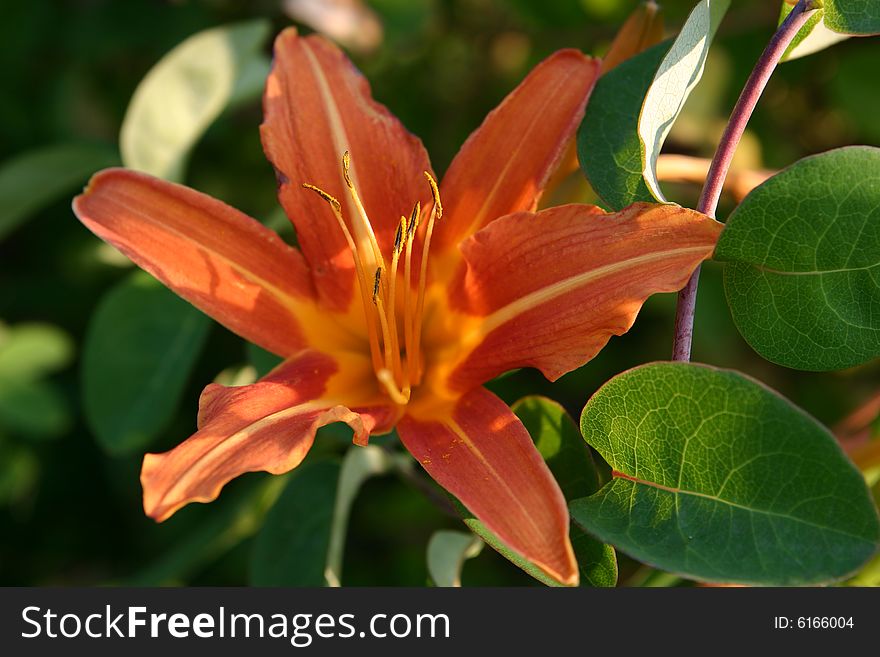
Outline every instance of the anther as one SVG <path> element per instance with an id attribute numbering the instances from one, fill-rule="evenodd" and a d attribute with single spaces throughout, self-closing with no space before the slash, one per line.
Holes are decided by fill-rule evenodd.
<path id="1" fill-rule="evenodd" d="M 405 217 L 401 216 L 399 224 L 395 235 L 393 251 L 395 255 L 399 256 L 404 244 L 403 241 L 403 237 L 407 230 L 407 221 Z"/>
<path id="2" fill-rule="evenodd" d="M 421 204 L 417 201 L 412 211 L 409 223 L 406 234 L 407 240 L 411 239 L 413 235 L 418 228 L 419 223 L 419 219 L 421 211 Z"/>
<path id="3" fill-rule="evenodd" d="M 374 278 L 374 283 L 372 297 L 373 303 L 377 304 L 378 295 L 379 293 L 382 273 L 382 269 L 381 267 L 376 270 Z"/>
<path id="4" fill-rule="evenodd" d="M 346 185 L 350 188 L 353 188 L 353 184 L 350 178 L 349 172 L 350 168 L 350 151 L 345 151 L 343 155 L 342 163 L 343 167 L 343 173 Z"/>
<path id="5" fill-rule="evenodd" d="M 441 219 L 443 212 L 438 186 L 434 178 L 427 170 L 423 172 L 430 186 L 434 202 L 434 206 L 436 214 L 436 219 Z"/>
<path id="6" fill-rule="evenodd" d="M 316 186 L 304 182 L 301 187 L 312 191 L 319 195 L 322 199 L 330 204 L 336 212 L 341 212 L 341 204 L 336 198 Z"/>

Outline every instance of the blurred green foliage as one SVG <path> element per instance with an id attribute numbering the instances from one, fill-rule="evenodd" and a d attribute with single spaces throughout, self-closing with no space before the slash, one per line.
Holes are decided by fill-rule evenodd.
<path id="1" fill-rule="evenodd" d="M 275 32 L 290 23 L 279 0 L 182 0 L 39 0 L 6 4 L 0 28 L 0 167 L 64 145 L 77 144 L 99 163 L 80 160 L 22 178 L 0 175 L 0 298 L 0 538 L 0 585 L 132 583 L 245 584 L 252 566 L 253 542 L 269 507 L 288 480 L 255 473 L 230 484 L 214 505 L 191 505 L 160 526 L 144 517 L 140 505 L 139 453 L 114 456 L 103 449 L 85 421 L 80 374 L 86 329 L 104 294 L 130 274 L 130 267 L 83 228 L 70 212 L 70 199 L 89 169 L 115 162 L 122 120 L 132 94 L 151 67 L 171 49 L 198 31 L 238 21 L 267 19 Z M 374 52 L 353 56 L 380 99 L 426 144 L 438 173 L 444 170 L 467 135 L 533 65 L 557 48 L 574 47 L 601 56 L 635 0 L 369 0 L 384 26 L 384 40 Z M 825 51 L 784 64 L 770 83 L 737 156 L 746 166 L 780 168 L 808 154 L 852 143 L 879 143 L 880 88 L 876 76 L 877 46 L 868 39 L 850 39 Z M 344 562 L 344 584 L 425 584 L 428 580 L 426 547 L 437 529 L 464 529 L 426 492 L 398 473 L 369 478 L 352 504 Z M 696 319 L 695 359 L 743 371 L 776 388 L 825 423 L 835 423 L 877 388 L 878 363 L 839 373 L 801 373 L 774 366 L 753 353 L 736 332 L 724 300 L 719 265 L 704 266 Z M 709 157 L 741 86 L 777 23 L 778 2 L 737 0 L 721 27 L 703 77 L 667 141 L 666 151 Z M 186 182 L 259 218 L 277 217 L 274 176 L 259 147 L 260 102 L 252 101 L 229 110 L 210 126 L 190 157 Z M 612 375 L 641 363 L 669 358 L 675 296 L 649 299 L 631 333 L 616 339 L 592 362 L 551 385 L 535 371 L 520 371 L 489 386 L 510 404 L 528 394 L 547 395 L 577 417 L 589 396 Z M 157 452 L 171 447 L 194 431 L 198 392 L 222 371 L 252 362 L 255 352 L 215 324 L 185 383 L 179 406 L 147 449 Z M 464 584 L 536 584 L 489 548 L 463 564 Z M 340 457 L 347 448 L 343 433 L 332 429 L 320 435 L 309 461 Z M 670 0 L 663 4 L 668 28 L 679 27 L 693 3 Z M 665 185 L 667 197 L 692 206 L 699 190 L 691 186 Z M 636 564 L 621 560 L 620 581 L 632 578 Z M 376 441 L 394 447 L 394 437 Z"/>

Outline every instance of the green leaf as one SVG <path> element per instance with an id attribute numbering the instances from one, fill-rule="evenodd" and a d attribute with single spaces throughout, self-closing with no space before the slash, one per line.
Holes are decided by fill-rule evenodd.
<path id="1" fill-rule="evenodd" d="M 342 566 L 348 521 L 353 503 L 364 482 L 371 477 L 381 475 L 396 469 L 412 468 L 412 462 L 407 454 L 390 453 L 375 445 L 369 445 L 365 447 L 351 446 L 343 461 L 336 496 L 331 537 L 327 555 L 326 581 L 330 586 L 340 586 L 342 579 Z"/>
<path id="2" fill-rule="evenodd" d="M 181 180 L 189 152 L 208 127 L 231 103 L 256 98 L 261 92 L 269 67 L 269 61 L 260 51 L 271 29 L 268 21 L 260 19 L 207 30 L 194 35 L 177 46 L 153 67 L 137 88 L 126 113 L 120 136 L 122 158 L 125 165 L 169 180 Z"/>
<path id="3" fill-rule="evenodd" d="M 21 379 L 3 375 L 0 379 L 0 425 L 9 431 L 37 438 L 52 438 L 60 436 L 67 431 L 71 423 L 71 415 L 67 401 L 55 387 L 46 382 Z"/>
<path id="4" fill-rule="evenodd" d="M 611 210 L 620 210 L 637 201 L 655 201 L 642 176 L 643 154 L 637 131 L 639 117 L 645 95 L 662 60 L 671 45 L 668 41 L 656 45 L 621 63 L 599 79 L 591 93 L 577 137 L 578 158 L 583 171 L 597 195 Z"/>
<path id="5" fill-rule="evenodd" d="M 0 377 L 14 377 L 20 380 L 32 381 L 64 368 L 71 362 L 73 355 L 73 343 L 70 337 L 61 329 L 53 325 L 40 323 L 22 323 L 10 328 L 0 327 Z"/>
<path id="6" fill-rule="evenodd" d="M 724 277 L 726 295 L 736 326 L 751 347 L 768 360 L 789 367 L 807 370 L 835 370 L 857 365 L 880 355 L 880 149 L 861 146 L 838 149 L 799 161 L 752 191 L 732 213 L 720 238 L 714 257 L 727 261 Z"/>
<path id="7" fill-rule="evenodd" d="M 511 408 L 527 429 L 567 499 L 589 495 L 597 490 L 599 482 L 596 466 L 573 421 L 561 405 L 545 397 L 531 396 L 520 400 Z M 569 533 L 579 566 L 582 586 L 614 587 L 617 579 L 617 561 L 613 547 L 597 541 L 574 524 Z M 506 546 L 464 507 L 457 503 L 457 507 L 471 530 L 502 555 L 534 578 L 549 586 L 560 586 L 539 569 Z"/>
<path id="8" fill-rule="evenodd" d="M 287 476 L 266 476 L 263 480 L 242 489 L 240 484 L 233 495 L 225 494 L 211 505 L 211 511 L 202 522 L 194 526 L 172 544 L 168 551 L 124 581 L 125 586 L 161 586 L 185 584 L 195 572 L 216 560 L 246 539 L 254 535 L 261 526 L 268 511 L 278 498 L 287 480 Z"/>
<path id="9" fill-rule="evenodd" d="M 730 4 L 730 0 L 701 0 L 692 11 L 661 63 L 646 93 L 638 123 L 638 132 L 643 151 L 642 164 L 642 174 L 648 188 L 656 200 L 665 201 L 656 176 L 656 163 L 664 142 L 689 95 L 701 78 L 710 45 L 719 24 Z"/>
<path id="10" fill-rule="evenodd" d="M 82 369 L 84 405 L 87 421 L 102 447 L 113 455 L 139 451 L 164 430 L 176 410 L 190 373 L 204 344 L 212 322 L 198 310 L 163 287 L 153 278 L 142 272 L 134 272 L 106 294 L 91 319 L 85 339 Z"/>
<path id="11" fill-rule="evenodd" d="M 825 25 L 833 31 L 845 34 L 858 35 L 871 35 L 880 33 L 880 4 L 875 0 L 824 0 Z"/>
<path id="12" fill-rule="evenodd" d="M 287 485 L 278 500 L 269 512 L 262 528 L 256 537 L 251 557 L 251 584 L 257 586 L 325 586 L 325 572 L 334 512 L 334 505 L 341 467 L 339 463 L 331 461 L 316 461 L 301 466 L 293 472 Z"/>
<path id="13" fill-rule="evenodd" d="M 118 155 L 108 146 L 81 144 L 59 144 L 21 154 L 5 162 L 0 169 L 0 240 L 35 213 L 54 202 L 88 179 L 97 170 L 118 164 Z"/>
<path id="14" fill-rule="evenodd" d="M 461 571 L 465 561 L 478 555 L 482 551 L 483 542 L 473 534 L 449 530 L 439 530 L 432 535 L 427 548 L 427 565 L 429 574 L 435 585 L 439 587 L 461 587 Z"/>
<path id="15" fill-rule="evenodd" d="M 550 399 L 539 396 L 527 396 L 513 404 L 512 409 L 531 435 L 539 452 L 544 459 L 567 499 L 589 495 L 599 488 L 599 479 L 591 453 L 585 444 L 574 421 L 561 405 Z"/>
<path id="16" fill-rule="evenodd" d="M 655 166 L 662 144 L 690 93 L 702 75 L 709 44 L 729 4 L 729 0 L 702 0 L 693 10 L 676 39 L 659 44 L 623 62 L 600 78 L 591 94 L 578 135 L 578 157 L 584 172 L 597 195 L 613 210 L 620 210 L 634 202 L 664 200 L 656 180 Z"/>
<path id="17" fill-rule="evenodd" d="M 832 45 L 848 38 L 848 35 L 840 34 L 827 28 L 823 20 L 824 10 L 818 8 L 797 33 L 782 57 L 780 61 L 790 61 L 822 50 Z M 792 10 L 794 6 L 783 1 L 779 21 L 780 25 Z"/>
<path id="18" fill-rule="evenodd" d="M 369 477 L 382 474 L 399 465 L 404 455 L 392 455 L 375 446 L 351 447 L 341 465 L 337 461 L 321 460 L 305 464 L 294 470 L 284 491 L 267 516 L 265 523 L 256 538 L 251 558 L 250 583 L 257 586 L 339 586 L 346 533 L 351 506 L 363 482 Z"/>
<path id="19" fill-rule="evenodd" d="M 586 405 L 580 422 L 585 439 L 612 465 L 616 477 L 596 494 L 570 503 L 573 518 L 589 531 L 643 562 L 687 577 L 711 581 L 775 585 L 801 585 L 831 582 L 853 573 L 875 553 L 880 542 L 880 522 L 862 476 L 843 453 L 832 435 L 811 417 L 765 386 L 739 373 L 686 363 L 655 363 L 633 369 L 607 382 Z"/>

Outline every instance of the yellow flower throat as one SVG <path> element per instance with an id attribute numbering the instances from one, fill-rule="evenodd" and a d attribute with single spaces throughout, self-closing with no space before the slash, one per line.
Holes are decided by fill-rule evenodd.
<path id="1" fill-rule="evenodd" d="M 343 215 L 341 204 L 337 199 L 318 187 L 304 182 L 303 187 L 314 191 L 329 204 L 353 256 L 366 321 L 373 367 L 378 381 L 396 404 L 404 405 L 409 402 L 413 387 L 421 381 L 423 374 L 423 358 L 420 352 L 426 285 L 428 255 L 435 222 L 442 217 L 442 207 L 437 183 L 428 171 L 424 172 L 433 197 L 433 205 L 424 232 L 417 287 L 414 296 L 412 287 L 413 245 L 421 222 L 422 210 L 419 201 L 415 204 L 409 218 L 401 216 L 395 236 L 389 265 L 382 254 L 370 221 L 350 175 L 350 155 L 347 150 L 342 157 L 343 177 L 357 213 L 350 220 L 350 228 Z M 398 295 L 401 291 L 403 296 L 402 337 L 398 323 Z M 398 290 L 397 281 L 402 259 L 403 290 Z"/>

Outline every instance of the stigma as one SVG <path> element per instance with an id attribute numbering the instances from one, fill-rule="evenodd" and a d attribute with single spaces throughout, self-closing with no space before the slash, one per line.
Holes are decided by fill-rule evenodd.
<path id="1" fill-rule="evenodd" d="M 376 378 L 383 390 L 395 404 L 403 406 L 409 402 L 413 389 L 421 382 L 424 366 L 421 340 L 425 301 L 428 258 L 435 222 L 441 218 L 443 212 L 437 183 L 428 171 L 424 173 L 433 200 L 430 211 L 426 212 L 417 201 L 408 217 L 400 216 L 390 254 L 383 254 L 368 216 L 352 179 L 350 154 L 347 150 L 342 157 L 342 174 L 355 211 L 351 217 L 344 216 L 341 203 L 334 197 L 318 187 L 304 182 L 303 187 L 314 192 L 327 202 L 353 256 L 358 289 L 366 321 L 371 359 Z M 420 239 L 421 248 L 419 268 L 414 279 L 414 245 Z"/>

